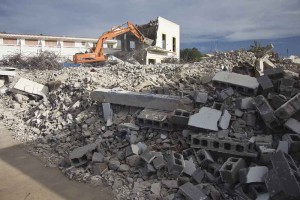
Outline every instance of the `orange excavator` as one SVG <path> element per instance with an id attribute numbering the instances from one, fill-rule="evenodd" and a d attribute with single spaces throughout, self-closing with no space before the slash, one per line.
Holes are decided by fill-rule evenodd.
<path id="1" fill-rule="evenodd" d="M 118 36 L 125 33 L 130 32 L 134 34 L 139 40 L 140 41 L 148 45 L 152 45 L 153 40 L 150 39 L 143 36 L 143 35 L 137 28 L 137 27 L 130 22 L 127 22 L 127 27 L 123 28 L 125 24 L 117 27 L 101 35 L 97 42 L 94 52 L 90 53 L 78 53 L 73 56 L 73 61 L 76 63 L 82 63 L 101 62 L 106 61 L 106 58 L 104 54 L 103 43 L 107 40 Z"/>

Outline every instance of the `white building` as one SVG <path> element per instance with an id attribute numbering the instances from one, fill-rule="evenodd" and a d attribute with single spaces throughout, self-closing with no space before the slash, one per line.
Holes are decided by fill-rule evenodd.
<path id="1" fill-rule="evenodd" d="M 156 37 L 154 47 L 149 47 L 147 53 L 146 64 L 153 63 L 161 63 L 162 60 L 167 57 L 175 58 L 180 59 L 180 26 L 177 24 L 161 17 L 157 17 L 158 25 Z"/>
<path id="2" fill-rule="evenodd" d="M 98 39 L 92 38 L 86 38 L 64 37 L 53 36 L 39 35 L 30 35 L 14 34 L 10 34 L 0 33 L 0 59 L 2 59 L 9 55 L 13 54 L 20 53 L 25 56 L 36 55 L 44 51 L 51 51 L 59 55 L 64 58 L 72 59 L 73 55 L 77 53 L 89 51 L 97 42 Z M 107 40 L 103 46 L 107 51 L 111 48 L 117 49 L 117 40 Z"/>

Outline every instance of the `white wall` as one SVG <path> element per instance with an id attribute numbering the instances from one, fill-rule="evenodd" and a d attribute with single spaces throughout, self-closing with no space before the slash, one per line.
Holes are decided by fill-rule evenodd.
<path id="1" fill-rule="evenodd" d="M 158 28 L 157 33 L 156 46 L 163 48 L 162 47 L 162 34 L 165 34 L 166 36 L 166 50 L 173 52 L 173 42 L 172 38 L 175 37 L 176 39 L 176 49 L 175 54 L 176 52 L 176 58 L 180 59 L 180 26 L 168 20 L 161 17 L 158 17 Z"/>

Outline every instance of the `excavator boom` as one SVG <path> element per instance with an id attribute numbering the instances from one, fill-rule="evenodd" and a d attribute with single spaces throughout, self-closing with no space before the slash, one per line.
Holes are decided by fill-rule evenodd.
<path id="1" fill-rule="evenodd" d="M 127 27 L 123 28 L 120 26 L 109 31 L 101 35 L 97 42 L 96 47 L 93 53 L 75 54 L 73 57 L 73 61 L 76 63 L 100 62 L 107 60 L 106 59 L 104 54 L 103 43 L 107 40 L 116 37 L 125 33 L 130 32 L 134 34 L 139 40 L 140 41 L 148 45 L 152 45 L 153 40 L 150 39 L 143 36 L 143 34 L 138 30 L 136 26 L 134 26 L 131 22 L 127 22 Z"/>

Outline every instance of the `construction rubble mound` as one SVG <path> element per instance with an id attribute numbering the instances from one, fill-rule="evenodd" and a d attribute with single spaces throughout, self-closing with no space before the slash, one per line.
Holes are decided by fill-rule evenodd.
<path id="1" fill-rule="evenodd" d="M 57 167 L 70 179 L 97 185 L 105 184 L 112 187 L 116 199 L 161 199 L 218 200 L 224 199 L 295 200 L 300 199 L 300 75 L 291 64 L 273 63 L 277 67 L 260 66 L 271 60 L 262 62 L 253 53 L 244 51 L 218 52 L 214 56 L 192 64 L 167 64 L 143 65 L 126 63 L 98 68 L 79 67 L 56 70 L 28 70 L 0 69 L 0 100 L 1 108 L 0 117 L 3 124 L 13 132 L 13 137 L 24 142 L 26 149 L 39 157 L 50 167 Z M 259 73 L 255 73 L 255 66 L 260 64 Z"/>

